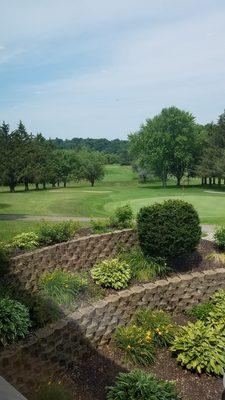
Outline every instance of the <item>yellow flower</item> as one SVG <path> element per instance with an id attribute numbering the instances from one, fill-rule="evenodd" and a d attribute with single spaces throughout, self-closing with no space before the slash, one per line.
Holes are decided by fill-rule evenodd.
<path id="1" fill-rule="evenodd" d="M 131 348 L 130 344 L 129 346 L 128 344 L 127 349 L 130 350 Z"/>

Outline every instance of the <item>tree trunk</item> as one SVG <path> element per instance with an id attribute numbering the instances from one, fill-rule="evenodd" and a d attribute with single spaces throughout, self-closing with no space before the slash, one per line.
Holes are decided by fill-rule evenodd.
<path id="1" fill-rule="evenodd" d="M 67 182 L 68 181 L 64 180 L 63 183 L 64 188 L 68 187 L 67 186 Z"/>
<path id="2" fill-rule="evenodd" d="M 44 181 L 42 183 L 44 191 L 46 188 L 46 182 Z"/>
<path id="3" fill-rule="evenodd" d="M 29 185 L 28 181 L 25 180 L 25 190 L 26 192 L 29 191 Z"/>
<path id="4" fill-rule="evenodd" d="M 203 187 L 204 183 L 204 178 L 201 178 L 201 184 Z"/>
<path id="5" fill-rule="evenodd" d="M 209 180 L 209 184 L 211 187 L 212 183 L 212 178 L 210 176 Z"/>
<path id="6" fill-rule="evenodd" d="M 58 180 L 57 182 L 57 186 L 59 187 L 60 186 L 60 182 Z"/>
<path id="7" fill-rule="evenodd" d="M 95 180 L 91 180 L 91 187 L 93 187 L 95 182 Z"/>
<path id="8" fill-rule="evenodd" d="M 212 181 L 213 185 L 215 185 L 215 176 Z"/>
<path id="9" fill-rule="evenodd" d="M 35 186 L 36 190 L 39 190 L 39 183 L 35 183 Z"/>
<path id="10" fill-rule="evenodd" d="M 221 186 L 221 178 L 218 178 L 218 185 Z"/>
<path id="11" fill-rule="evenodd" d="M 52 188 L 55 188 L 56 187 L 56 183 L 52 183 Z"/>
<path id="12" fill-rule="evenodd" d="M 9 186 L 11 194 L 12 193 L 16 192 L 15 191 L 15 185 L 14 184 L 10 184 Z"/>
<path id="13" fill-rule="evenodd" d="M 180 186 L 181 178 L 179 177 L 177 177 L 177 186 L 179 187 Z"/>

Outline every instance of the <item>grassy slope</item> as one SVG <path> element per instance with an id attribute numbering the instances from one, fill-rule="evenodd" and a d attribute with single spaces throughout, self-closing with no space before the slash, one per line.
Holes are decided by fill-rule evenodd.
<path id="1" fill-rule="evenodd" d="M 128 203 L 132 206 L 136 213 L 142 206 L 173 197 L 184 199 L 192 203 L 198 211 L 202 222 L 212 224 L 225 224 L 225 190 L 221 189 L 221 193 L 207 193 L 207 189 L 197 186 L 178 188 L 170 184 L 167 189 L 163 189 L 159 183 L 144 185 L 138 183 L 134 174 L 129 167 L 111 166 L 107 166 L 107 172 L 104 181 L 99 183 L 92 189 L 87 183 L 72 184 L 66 189 L 63 188 L 36 192 L 32 190 L 26 194 L 22 191 L 12 194 L 8 193 L 4 188 L 0 194 L 0 214 L 8 214 L 12 213 L 36 215 L 89 216 L 89 217 L 109 215 L 115 207 Z M 8 239 L 14 234 L 18 232 L 30 230 L 37 226 L 37 222 L 25 221 L 0 221 L 0 238 L 4 238 Z"/>

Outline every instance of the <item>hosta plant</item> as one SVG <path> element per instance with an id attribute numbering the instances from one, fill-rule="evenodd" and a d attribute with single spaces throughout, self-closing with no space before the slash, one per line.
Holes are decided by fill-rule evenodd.
<path id="1" fill-rule="evenodd" d="M 201 303 L 186 311 L 186 314 L 191 317 L 194 317 L 200 320 L 205 321 L 206 321 L 208 317 L 210 312 L 213 310 L 214 306 L 212 301 L 211 300 Z"/>
<path id="2" fill-rule="evenodd" d="M 37 233 L 33 232 L 25 232 L 14 236 L 14 237 L 12 241 L 12 247 L 18 248 L 22 250 L 31 250 L 35 248 L 39 245 L 39 238 Z"/>
<path id="3" fill-rule="evenodd" d="M 112 259 L 110 260 L 106 260 L 101 262 L 94 266 L 91 270 L 91 275 L 95 283 L 104 287 L 108 288 L 112 288 L 117 290 L 127 287 L 132 275 L 131 274 L 131 269 L 127 263 L 118 259 Z"/>
<path id="4" fill-rule="evenodd" d="M 71 273 L 66 271 L 60 270 L 56 270 L 51 273 L 45 273 L 41 278 L 39 282 L 39 286 L 42 292 L 46 295 L 53 299 L 58 303 L 63 304 L 68 304 L 74 301 L 78 293 L 83 291 L 87 288 L 88 284 L 88 280 L 87 280 L 86 276 Z"/>
<path id="5" fill-rule="evenodd" d="M 180 400 L 181 398 L 178 393 L 176 389 L 175 384 L 171 382 L 161 380 L 157 380 L 152 374 L 148 374 L 142 371 L 138 370 L 133 371 L 128 373 L 121 373 L 117 376 L 116 381 L 114 387 L 110 387 L 107 394 L 107 400 Z"/>
<path id="6" fill-rule="evenodd" d="M 142 329 L 148 330 L 150 329 L 152 331 L 154 343 L 158 346 L 166 346 L 171 343 L 174 337 L 175 329 L 175 325 L 172 323 L 170 315 L 163 311 L 164 310 L 155 311 L 148 309 L 143 309 L 138 311 L 135 317 L 135 321 L 137 325 L 142 327 Z"/>
<path id="7" fill-rule="evenodd" d="M 26 306 L 17 301 L 7 298 L 2 298 L 0 301 L 0 343 L 4 346 L 26 336 L 31 326 L 31 320 L 30 322 L 29 312 Z"/>
<path id="8" fill-rule="evenodd" d="M 170 350 L 176 355 L 179 362 L 189 370 L 197 371 L 199 373 L 205 372 L 210 374 L 223 375 L 223 371 L 225 367 L 225 354 L 224 350 L 225 338 L 225 332 L 220 326 L 214 327 L 208 325 L 201 321 L 197 321 L 196 323 L 190 323 L 186 326 L 182 327 L 178 335 L 175 338 Z"/>
<path id="9" fill-rule="evenodd" d="M 130 360 L 135 364 L 147 365 L 153 362 L 154 358 L 154 353 L 153 332 L 150 330 L 147 331 L 141 327 L 137 327 L 136 325 L 131 325 L 127 327 L 119 327 L 116 332 L 115 337 L 117 345 L 123 350 L 124 350 L 126 358 Z"/>

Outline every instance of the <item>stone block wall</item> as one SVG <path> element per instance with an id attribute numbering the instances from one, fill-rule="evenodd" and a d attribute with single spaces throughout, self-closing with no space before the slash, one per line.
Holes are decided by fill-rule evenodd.
<path id="1" fill-rule="evenodd" d="M 14 281 L 19 284 L 20 283 L 25 289 L 34 290 L 40 277 L 43 273 L 53 271 L 58 268 L 72 271 L 77 270 L 84 270 L 89 268 L 94 265 L 97 261 L 109 258 L 115 256 L 119 246 L 123 246 L 125 248 L 131 248 L 137 241 L 137 236 L 135 231 L 131 229 L 121 231 L 117 231 L 110 233 L 89 236 L 76 239 L 66 242 L 43 248 L 14 257 L 11 261 L 10 266 L 10 273 L 6 278 L 7 280 Z"/>
<path id="2" fill-rule="evenodd" d="M 0 353 L 0 374 L 24 394 L 29 393 L 30 388 L 35 386 L 41 378 L 47 378 L 57 371 L 70 368 L 75 365 L 83 365 L 88 354 L 98 354 L 98 348 L 110 341 L 117 325 L 129 323 L 139 307 L 149 307 L 153 309 L 162 309 L 172 312 L 181 312 L 210 297 L 212 293 L 220 289 L 225 289 L 225 269 L 221 268 L 203 272 L 177 275 L 170 278 L 140 285 L 134 286 L 129 289 L 118 292 L 103 299 L 88 307 L 83 308 L 66 318 L 39 331 L 31 338 L 5 350 Z"/>

